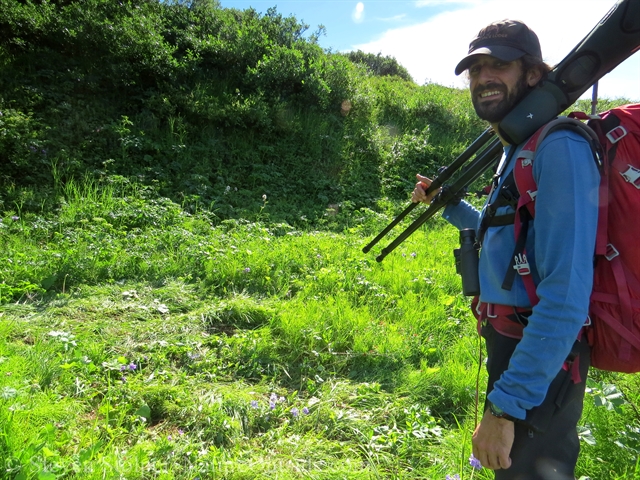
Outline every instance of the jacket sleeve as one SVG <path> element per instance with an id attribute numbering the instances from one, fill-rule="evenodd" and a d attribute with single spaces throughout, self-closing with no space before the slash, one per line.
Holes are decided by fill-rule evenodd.
<path id="1" fill-rule="evenodd" d="M 551 382 L 560 370 L 587 317 L 593 278 L 593 260 L 597 223 L 599 173 L 588 143 L 579 135 L 572 132 L 560 131 L 553 133 L 543 141 L 536 154 L 533 173 L 538 187 L 534 225 L 534 238 L 527 242 L 527 257 L 534 262 L 540 278 L 537 288 L 539 303 L 534 307 L 522 339 L 513 354 L 508 368 L 494 386 L 488 399 L 516 418 L 524 419 L 528 410 L 542 403 Z"/>
<path id="2" fill-rule="evenodd" d="M 478 210 L 470 204 L 462 200 L 458 205 L 447 205 L 443 211 L 442 216 L 445 219 L 460 230 L 467 228 L 476 228 L 480 214 Z"/>

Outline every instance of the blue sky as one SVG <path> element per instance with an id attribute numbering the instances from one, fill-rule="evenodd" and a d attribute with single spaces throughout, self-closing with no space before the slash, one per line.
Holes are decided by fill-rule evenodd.
<path id="1" fill-rule="evenodd" d="M 344 0 L 220 0 L 222 7 L 244 9 L 251 7 L 263 14 L 272 6 L 285 16 L 291 15 L 310 26 L 310 31 L 315 31 L 318 25 L 324 25 L 327 33 L 320 40 L 321 47 L 335 51 L 361 50 L 371 53 L 393 56 L 407 69 L 417 83 L 431 82 L 462 88 L 466 87 L 464 80 L 453 73 L 455 65 L 466 53 L 469 41 L 484 26 L 492 21 L 507 18 L 520 19 L 529 25 L 539 36 L 545 61 L 552 65 L 560 61 L 588 33 L 616 2 L 615 0 L 538 0 L 534 2 L 523 0 L 369 0 L 358 1 Z M 640 51 L 599 81 L 599 96 L 610 98 L 624 97 L 640 102 Z M 590 90 L 582 98 L 590 98 Z"/>

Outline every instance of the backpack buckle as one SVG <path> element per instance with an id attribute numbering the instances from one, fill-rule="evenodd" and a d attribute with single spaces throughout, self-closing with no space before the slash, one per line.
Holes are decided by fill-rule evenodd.
<path id="1" fill-rule="evenodd" d="M 513 267 L 517 272 L 521 276 L 530 274 L 531 270 L 527 258 L 525 254 L 519 254 L 514 257 L 515 259 L 515 263 Z"/>
<path id="2" fill-rule="evenodd" d="M 605 253 L 604 255 L 606 259 L 610 261 L 612 260 L 619 255 L 619 253 L 617 249 L 611 244 L 607 244 Z"/>
<path id="3" fill-rule="evenodd" d="M 613 144 L 614 144 L 620 140 L 625 136 L 626 136 L 628 132 L 627 131 L 623 126 L 620 125 L 609 131 L 606 135 L 607 139 Z"/>
<path id="4" fill-rule="evenodd" d="M 640 189 L 640 169 L 634 167 L 630 165 L 628 165 L 629 168 L 624 172 L 619 172 L 625 180 L 633 185 L 638 189 Z"/>

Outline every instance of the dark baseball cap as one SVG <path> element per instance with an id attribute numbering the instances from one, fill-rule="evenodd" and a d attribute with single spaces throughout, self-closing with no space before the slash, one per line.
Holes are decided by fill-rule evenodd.
<path id="1" fill-rule="evenodd" d="M 458 75 L 468 68 L 473 62 L 475 55 L 489 55 L 504 61 L 512 61 L 528 54 L 542 61 L 542 56 L 539 41 L 537 35 L 521 21 L 513 20 L 504 20 L 494 22 L 482 29 L 469 45 L 468 55 L 461 60 L 456 67 L 454 74 Z"/>

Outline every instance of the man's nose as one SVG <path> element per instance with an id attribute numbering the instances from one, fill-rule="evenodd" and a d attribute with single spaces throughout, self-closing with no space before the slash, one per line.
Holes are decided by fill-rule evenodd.
<path id="1" fill-rule="evenodd" d="M 481 83 L 486 83 L 491 80 L 494 80 L 496 76 L 495 75 L 496 70 L 489 65 L 481 65 L 477 74 L 478 81 Z"/>

